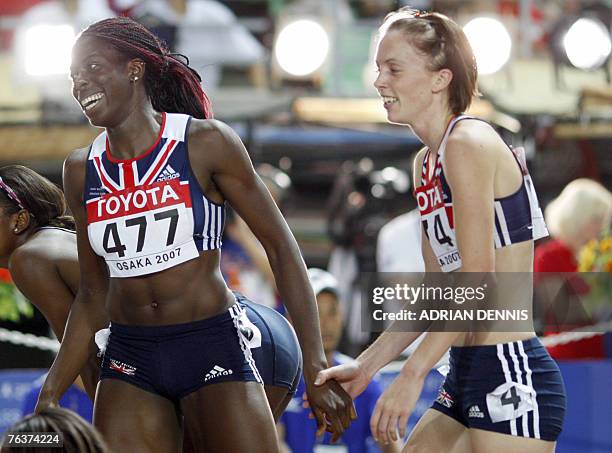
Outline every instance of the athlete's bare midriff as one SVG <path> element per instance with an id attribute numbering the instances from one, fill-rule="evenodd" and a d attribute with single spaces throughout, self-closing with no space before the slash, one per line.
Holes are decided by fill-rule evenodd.
<path id="1" fill-rule="evenodd" d="M 111 278 L 106 304 L 111 321 L 122 324 L 137 325 L 164 325 L 186 323 L 211 317 L 224 312 L 234 303 L 235 299 L 225 284 L 219 269 L 220 252 L 216 250 L 201 252 L 199 257 L 164 271 L 140 277 L 120 278 Z"/>
<path id="2" fill-rule="evenodd" d="M 498 295 L 502 307 L 510 309 L 531 309 L 533 288 L 530 276 L 533 268 L 533 241 L 526 241 L 495 250 L 495 262 L 497 283 L 500 287 Z M 452 346 L 465 346 L 490 345 L 524 340 L 535 336 L 535 332 L 531 330 L 521 332 L 498 332 L 494 331 L 478 332 L 469 332 L 459 338 Z"/>

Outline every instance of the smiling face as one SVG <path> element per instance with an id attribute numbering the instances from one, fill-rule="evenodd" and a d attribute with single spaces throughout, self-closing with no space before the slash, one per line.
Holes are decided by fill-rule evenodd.
<path id="1" fill-rule="evenodd" d="M 387 117 L 390 122 L 401 124 L 410 124 L 425 109 L 432 103 L 434 83 L 437 74 L 427 68 L 428 61 L 427 57 L 417 52 L 403 33 L 398 30 L 391 30 L 386 33 L 379 44 L 376 57 L 376 63 L 379 73 L 374 85 L 383 99 L 384 106 L 387 111 Z"/>
<path id="2" fill-rule="evenodd" d="M 134 103 L 138 102 L 137 91 L 129 79 L 133 76 L 135 60 L 129 60 L 103 41 L 94 37 L 83 36 L 78 40 L 73 49 L 70 73 L 72 84 L 72 93 L 92 125 L 100 127 L 111 127 L 126 118 L 133 109 Z"/>

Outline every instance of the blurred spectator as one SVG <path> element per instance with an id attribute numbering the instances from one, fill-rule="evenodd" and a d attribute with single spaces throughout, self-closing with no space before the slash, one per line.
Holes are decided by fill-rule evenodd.
<path id="1" fill-rule="evenodd" d="M 0 449 L 0 453 L 55 453 L 59 452 L 74 453 L 105 453 L 110 451 L 106 446 L 101 436 L 92 425 L 88 423 L 75 413 L 66 409 L 53 407 L 45 409 L 39 414 L 27 416 L 7 430 L 11 433 L 55 433 L 63 435 L 63 448 L 45 447 L 12 447 L 8 446 L 9 437 L 5 435 Z"/>
<path id="2" fill-rule="evenodd" d="M 246 224 L 235 212 L 228 210 L 228 216 L 224 233 L 221 257 L 221 270 L 230 288 L 241 293 L 256 302 L 274 308 L 280 308 L 276 288 L 275 280 L 266 255 L 264 249 Z M 257 172 L 269 191 L 272 197 L 281 210 L 287 191 L 291 185 L 291 181 L 288 175 L 280 170 L 268 164 L 262 164 L 257 167 Z"/>
<path id="3" fill-rule="evenodd" d="M 534 280 L 537 298 L 544 306 L 545 336 L 567 329 L 568 325 L 585 325 L 591 322 L 580 303 L 580 298 L 588 292 L 588 287 L 583 280 L 569 275 L 578 272 L 577 254 L 590 241 L 597 238 L 609 226 L 612 215 L 612 194 L 600 184 L 589 179 L 581 178 L 570 182 L 556 199 L 549 203 L 545 211 L 546 222 L 552 239 L 536 247 L 534 258 Z M 552 357 L 558 360 L 585 358 L 601 358 L 605 356 L 602 336 L 596 336 L 547 348 Z"/>
<path id="4" fill-rule="evenodd" d="M 144 17 L 148 24 L 155 18 L 164 24 L 165 31 L 172 26 L 176 27 L 176 46 L 170 50 L 189 55 L 189 65 L 202 76 L 202 84 L 206 90 L 214 90 L 220 83 L 222 66 L 250 67 L 265 61 L 266 53 L 264 48 L 236 18 L 233 12 L 220 2 L 209 0 L 187 0 L 183 2 L 169 2 L 165 0 L 147 0 L 145 1 L 123 2 L 123 8 L 129 6 L 130 15 L 137 20 Z"/>
<path id="5" fill-rule="evenodd" d="M 341 451 L 351 453 L 361 453 L 381 451 L 385 453 L 400 452 L 399 444 L 393 444 L 377 447 L 371 435 L 369 421 L 377 400 L 383 391 L 377 379 L 373 380 L 363 393 L 354 402 L 359 417 L 353 422 L 336 444 L 330 444 L 330 437 L 327 432 L 322 439 L 316 439 L 316 421 L 307 417 L 311 410 L 303 407 L 302 395 L 306 389 L 302 378 L 294 397 L 288 406 L 279 423 L 279 434 L 293 453 L 312 453 L 316 451 L 329 451 L 320 445 L 327 445 L 330 451 Z M 336 279 L 329 273 L 320 269 L 312 268 L 308 271 L 311 283 L 317 299 L 323 345 L 327 360 L 330 366 L 340 364 L 350 359 L 336 351 L 342 330 L 342 316 L 338 296 L 338 284 Z"/>
<path id="6" fill-rule="evenodd" d="M 66 391 L 59 402 L 60 407 L 70 410 L 76 413 L 91 424 L 93 416 L 93 403 L 87 394 L 83 385 L 80 377 L 78 377 L 74 384 Z M 46 373 L 32 384 L 32 388 L 24 397 L 22 408 L 22 416 L 26 416 L 34 412 L 40 391 L 46 377 Z"/>
<path id="7" fill-rule="evenodd" d="M 581 178 L 570 182 L 563 190 L 560 195 L 547 206 L 545 212 L 546 223 L 553 239 L 535 248 L 534 272 L 577 272 L 577 255 L 581 248 L 591 240 L 597 238 L 603 230 L 609 227 L 612 216 L 612 194 L 602 185 L 592 180 Z"/>

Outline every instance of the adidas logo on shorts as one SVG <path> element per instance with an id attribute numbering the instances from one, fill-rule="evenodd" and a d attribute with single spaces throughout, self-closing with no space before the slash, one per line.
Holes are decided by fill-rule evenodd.
<path id="1" fill-rule="evenodd" d="M 205 376 L 205 382 L 206 382 L 211 379 L 221 376 L 225 376 L 233 374 L 233 372 L 231 369 L 227 370 L 217 365 L 215 365 L 212 370 L 208 372 Z"/>
<path id="2" fill-rule="evenodd" d="M 485 416 L 483 412 L 480 409 L 478 405 L 474 405 L 469 408 L 468 414 L 468 418 L 484 418 Z"/>

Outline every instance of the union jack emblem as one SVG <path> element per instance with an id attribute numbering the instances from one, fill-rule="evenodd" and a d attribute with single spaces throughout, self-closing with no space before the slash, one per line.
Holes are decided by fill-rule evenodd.
<path id="1" fill-rule="evenodd" d="M 441 389 L 436 399 L 436 402 L 448 408 L 452 407 L 454 403 L 454 401 L 450 394 L 449 394 L 443 389 Z"/>
<path id="2" fill-rule="evenodd" d="M 133 376 L 136 372 L 137 368 L 116 360 L 112 359 L 110 359 L 110 369 L 116 371 L 120 372 L 127 375 Z"/>

